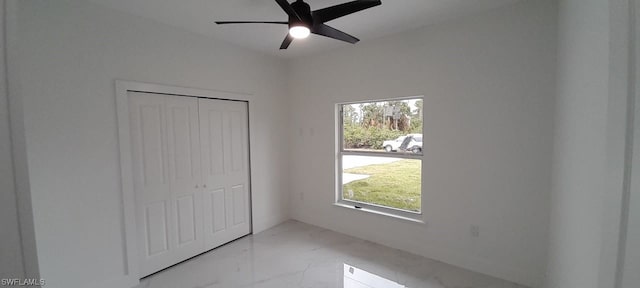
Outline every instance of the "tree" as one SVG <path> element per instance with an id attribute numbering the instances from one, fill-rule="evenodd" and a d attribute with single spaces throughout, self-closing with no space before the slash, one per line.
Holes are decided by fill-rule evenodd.
<path id="1" fill-rule="evenodd" d="M 405 132 L 410 130 L 411 113 L 411 109 L 407 101 L 387 101 L 384 105 L 385 108 L 389 109 L 393 112 L 391 116 L 386 112 L 384 122 L 386 125 L 387 129 L 392 130 L 405 131 Z"/>
<path id="2" fill-rule="evenodd" d="M 415 104 L 416 108 L 415 110 L 414 119 L 411 123 L 411 127 L 410 131 L 413 133 L 422 133 L 423 129 L 423 99 L 418 99 Z"/>
<path id="3" fill-rule="evenodd" d="M 417 119 L 423 120 L 423 101 L 424 100 L 420 99 L 415 102 L 416 109 L 416 116 L 419 118 Z"/>
<path id="4" fill-rule="evenodd" d="M 361 106 L 362 111 L 363 115 L 362 121 L 361 123 L 363 127 L 381 127 L 383 122 L 384 114 L 383 106 L 376 103 L 370 103 Z"/>
<path id="5" fill-rule="evenodd" d="M 354 125 L 358 120 L 359 115 L 357 113 L 355 108 L 351 105 L 343 105 L 343 124 L 346 125 Z"/>

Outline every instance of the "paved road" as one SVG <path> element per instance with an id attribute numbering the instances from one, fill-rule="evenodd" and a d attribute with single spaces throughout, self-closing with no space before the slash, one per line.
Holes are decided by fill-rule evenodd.
<path id="1" fill-rule="evenodd" d="M 347 169 L 377 164 L 383 164 L 395 162 L 403 159 L 398 158 L 378 157 L 364 156 L 345 155 L 343 158 L 343 169 Z M 371 175 L 359 174 L 343 173 L 342 179 L 343 185 L 351 182 L 368 178 Z"/>
<path id="2" fill-rule="evenodd" d="M 376 164 L 383 164 L 395 162 L 403 159 L 399 158 L 379 157 L 364 156 L 345 155 L 343 158 L 343 169 L 348 169 L 358 167 L 366 166 Z"/>

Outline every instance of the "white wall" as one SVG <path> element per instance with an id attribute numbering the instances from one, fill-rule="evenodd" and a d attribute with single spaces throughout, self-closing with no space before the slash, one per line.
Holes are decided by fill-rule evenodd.
<path id="1" fill-rule="evenodd" d="M 20 278 L 24 277 L 22 258 L 22 252 L 20 242 L 20 233 L 18 221 L 16 193 L 14 181 L 13 164 L 11 149 L 11 138 L 9 120 L 9 109 L 7 93 L 6 80 L 4 28 L 4 3 L 0 3 L 0 189 L 2 189 L 0 196 L 0 231 L 2 231 L 2 237 L 0 237 L 0 279 L 11 278 Z"/>
<path id="2" fill-rule="evenodd" d="M 252 93 L 255 100 L 250 106 L 252 116 L 250 123 L 256 132 L 251 136 L 254 233 L 288 219 L 288 161 L 288 126 L 286 104 L 286 65 L 280 60 L 251 52 L 178 29 L 79 0 L 20 0 L 10 2 L 15 11 L 15 20 L 9 22 L 12 42 L 9 49 L 15 64 L 12 68 L 11 97 L 22 102 L 27 161 L 20 166 L 27 167 L 33 207 L 40 275 L 47 281 L 47 287 L 117 287 L 124 270 L 123 231 L 114 80 L 119 79 L 198 88 Z"/>
<path id="3" fill-rule="evenodd" d="M 551 163 L 555 85 L 556 19 L 555 1 L 528 1 L 482 14 L 455 20 L 325 53 L 292 61 L 290 75 L 292 139 L 291 175 L 292 216 L 296 219 L 488 274 L 534 286 L 541 285 L 545 269 L 551 181 Z M 335 104 L 346 101 L 377 99 L 425 94 L 425 161 L 423 168 L 423 210 L 428 226 L 332 205 L 335 198 L 334 180 Z M 480 226 L 480 238 L 470 238 L 469 227 L 473 224 Z"/>
<path id="4" fill-rule="evenodd" d="M 608 191 L 607 199 L 619 192 L 608 189 L 607 177 L 608 137 L 613 130 L 607 128 L 609 117 L 615 114 L 609 102 L 610 33 L 609 1 L 593 0 L 560 0 L 559 5 L 559 35 L 557 95 L 556 104 L 553 175 L 553 185 L 551 201 L 551 223 L 549 249 L 548 287 L 566 288 L 611 287 L 610 285 L 600 286 L 600 261 L 604 259 L 601 250 L 605 245 L 605 205 L 608 201 L 603 192 Z M 624 134 L 608 138 L 624 143 Z M 624 105 L 620 115 L 624 124 Z"/>

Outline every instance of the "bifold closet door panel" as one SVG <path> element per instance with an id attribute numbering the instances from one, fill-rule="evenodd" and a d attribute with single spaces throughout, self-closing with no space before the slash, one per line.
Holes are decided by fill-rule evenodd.
<path id="1" fill-rule="evenodd" d="M 142 93 L 129 93 L 130 130 L 131 134 L 133 163 L 134 187 L 136 206 L 137 235 L 141 274 L 146 275 L 157 269 L 170 265 L 173 260 L 171 249 L 175 242 L 175 228 L 171 223 L 172 216 L 170 203 L 171 187 L 168 172 L 165 122 L 166 118 L 164 96 Z"/>
<path id="2" fill-rule="evenodd" d="M 173 96 L 166 96 L 167 130 L 168 163 L 171 187 L 171 200 L 175 214 L 176 236 L 175 248 L 178 252 L 175 259 L 176 263 L 204 252 L 203 214 L 202 199 L 203 185 L 201 173 L 201 159 L 199 129 L 198 106 L 197 98 Z"/>
<path id="3" fill-rule="evenodd" d="M 207 99 L 199 99 L 200 133 L 202 156 L 202 170 L 205 186 L 204 198 L 205 248 L 211 249 L 250 233 L 250 213 L 248 135 L 248 116 L 247 103 L 243 102 Z"/>
<path id="4" fill-rule="evenodd" d="M 130 127 L 132 146 L 134 185 L 136 205 L 137 234 L 141 276 L 146 276 L 203 252 L 204 242 L 202 204 L 202 184 L 200 157 L 197 98 L 180 97 L 146 93 L 129 92 Z"/>

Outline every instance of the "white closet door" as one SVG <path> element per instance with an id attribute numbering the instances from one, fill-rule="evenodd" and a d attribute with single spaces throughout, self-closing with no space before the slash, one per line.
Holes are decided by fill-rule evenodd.
<path id="1" fill-rule="evenodd" d="M 203 176 L 206 185 L 204 197 L 205 248 L 211 249 L 250 233 L 250 221 L 249 174 L 247 106 L 245 102 L 240 102 L 206 99 L 199 99 L 200 130 Z"/>
<path id="2" fill-rule="evenodd" d="M 175 215 L 173 220 L 176 227 L 176 238 L 174 260 L 175 264 L 203 252 L 204 243 L 203 222 L 202 197 L 201 155 L 200 150 L 198 108 L 197 98 L 190 97 L 164 96 L 166 102 L 168 146 L 168 164 L 171 187 L 171 203 Z"/>
<path id="3" fill-rule="evenodd" d="M 145 276 L 160 270 L 201 253 L 204 245 L 203 230 L 201 174 L 197 98 L 167 96 L 155 94 L 130 92 L 129 97 L 130 124 L 133 158 L 134 187 L 136 199 L 136 214 L 138 229 L 138 241 L 141 276 Z"/>

